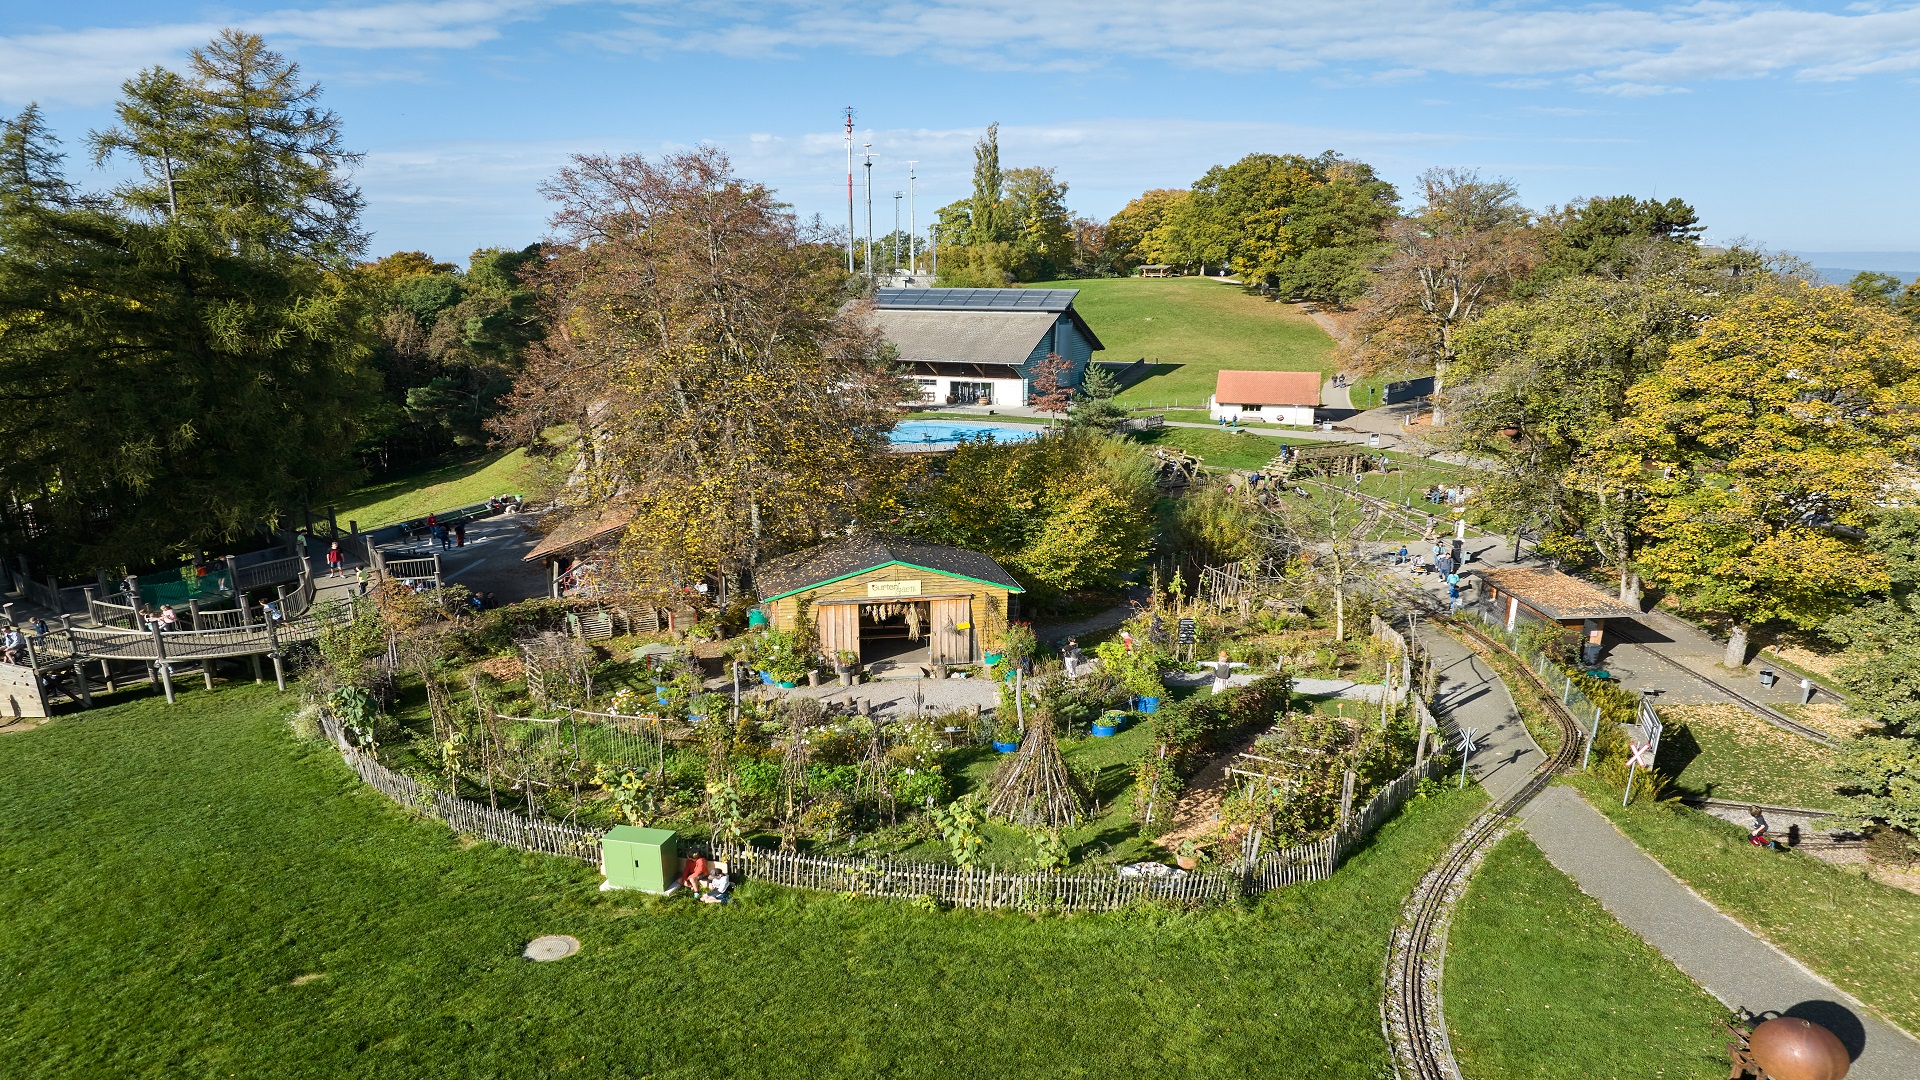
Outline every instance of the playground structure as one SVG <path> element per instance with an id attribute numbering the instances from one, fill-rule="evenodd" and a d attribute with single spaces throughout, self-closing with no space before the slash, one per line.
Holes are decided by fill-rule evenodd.
<path id="1" fill-rule="evenodd" d="M 365 566 L 374 580 L 393 579 L 416 588 L 439 588 L 445 583 L 439 553 L 412 545 L 431 532 L 423 519 L 362 533 L 354 522 L 343 532 L 331 512 L 317 530 L 277 533 L 278 546 L 248 554 L 148 575 L 128 575 L 116 582 L 102 569 L 93 584 L 63 586 L 52 576 L 36 580 L 24 556 L 0 568 L 0 584 L 11 585 L 20 602 L 0 604 L 0 621 L 23 632 L 15 663 L 0 662 L 0 724 L 51 715 L 51 707 L 64 701 L 91 708 L 93 694 L 144 680 L 158 686 L 172 704 L 176 679 L 198 673 L 210 689 L 218 663 L 247 661 L 256 682 L 264 682 L 266 662 L 270 662 L 277 687 L 285 690 L 287 649 L 317 637 L 329 591 L 340 599 L 357 593 L 357 578 L 316 580 L 315 566 L 335 543 L 349 561 Z M 432 515 L 436 524 L 455 526 L 519 505 L 493 500 Z M 163 629 L 144 618 L 164 606 L 174 607 L 179 628 Z M 34 617 L 46 622 L 46 633 L 29 632 Z"/>

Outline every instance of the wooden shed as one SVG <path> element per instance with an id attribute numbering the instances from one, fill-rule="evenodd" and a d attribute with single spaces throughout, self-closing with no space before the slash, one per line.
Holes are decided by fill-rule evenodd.
<path id="1" fill-rule="evenodd" d="M 1590 665 L 1596 663 L 1604 641 L 1605 622 L 1611 619 L 1637 619 L 1642 614 L 1584 581 L 1545 567 L 1508 567 L 1478 571 L 1486 590 L 1483 602 L 1489 603 L 1495 617 L 1511 632 L 1522 618 L 1581 630 L 1583 637 L 1583 660 Z"/>
<path id="2" fill-rule="evenodd" d="M 998 640 L 1014 613 L 1022 586 L 990 556 L 969 550 L 891 536 L 869 535 L 808 548 L 758 566 L 753 576 L 771 625 L 786 632 L 796 629 L 803 608 L 815 626 L 822 654 L 858 653 L 861 663 L 879 668 L 979 664 L 986 645 Z"/>

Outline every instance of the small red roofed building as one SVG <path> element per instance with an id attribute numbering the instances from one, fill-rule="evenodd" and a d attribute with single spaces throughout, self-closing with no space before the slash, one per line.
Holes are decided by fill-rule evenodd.
<path id="1" fill-rule="evenodd" d="M 1216 390 L 1208 405 L 1211 419 L 1244 422 L 1256 420 L 1285 425 L 1312 426 L 1320 399 L 1321 375 L 1314 371 L 1256 371 L 1222 370 L 1217 375 Z"/>

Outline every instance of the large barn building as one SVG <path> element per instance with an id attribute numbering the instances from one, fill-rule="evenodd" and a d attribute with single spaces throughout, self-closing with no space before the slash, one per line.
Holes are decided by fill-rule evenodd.
<path id="1" fill-rule="evenodd" d="M 882 335 L 896 347 L 900 359 L 922 390 L 921 404 L 1017 407 L 1029 404 L 1033 379 L 1047 355 L 1060 355 L 1069 365 L 1059 376 L 1060 385 L 1077 388 L 1094 351 L 1105 348 L 1072 305 L 1078 290 L 933 288 L 929 289 L 878 289 L 873 302 L 873 316 Z"/>

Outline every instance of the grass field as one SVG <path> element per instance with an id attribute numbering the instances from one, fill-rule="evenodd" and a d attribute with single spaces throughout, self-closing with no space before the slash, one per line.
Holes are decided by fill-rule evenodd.
<path id="1" fill-rule="evenodd" d="M 1072 918 L 921 910 L 914 905 L 791 892 L 746 882 L 726 907 L 598 892 L 592 867 L 465 841 L 364 789 L 327 747 L 292 741 L 283 719 L 294 698 L 246 685 L 186 691 L 173 709 L 146 697 L 0 738 L 0 963 L 15 972 L 1 1006 L 0 1074 L 15 1080 L 45 1077 L 911 1076 L 915 1077 L 1183 1075 L 1378 1078 L 1389 1071 L 1377 1014 L 1381 955 L 1403 896 L 1481 803 L 1477 790 L 1415 801 L 1329 882 L 1289 889 L 1249 905 L 1186 913 L 1162 909 Z M 523 943 L 538 933 L 572 933 L 584 943 L 582 954 L 548 966 L 520 959 Z"/>
<path id="2" fill-rule="evenodd" d="M 1631 839 L 1707 900 L 1911 1032 L 1920 1032 L 1920 981 L 1914 978 L 1915 957 L 1920 957 L 1920 895 L 1889 887 L 1801 854 L 1760 850 L 1749 845 L 1744 829 L 1698 812 L 1658 805 L 1618 806 L 1618 794 L 1590 779 L 1576 776 L 1572 782 Z"/>
<path id="3" fill-rule="evenodd" d="M 529 460 L 523 448 L 430 465 L 402 475 L 385 478 L 341 497 L 336 503 L 339 522 L 356 521 L 363 530 L 421 517 L 428 513 L 481 502 L 500 494 L 523 494 L 533 484 L 542 466 Z"/>
<path id="4" fill-rule="evenodd" d="M 1145 445 L 1174 447 L 1196 455 L 1209 467 L 1223 469 L 1260 469 L 1267 465 L 1280 451 L 1281 446 L 1290 443 L 1301 446 L 1305 441 L 1241 431 L 1212 430 L 1196 428 L 1160 427 L 1145 431 L 1135 437 Z"/>
<path id="5" fill-rule="evenodd" d="M 1118 400 L 1125 405 L 1176 404 L 1203 409 L 1221 369 L 1308 370 L 1331 373 L 1334 343 L 1320 327 L 1293 305 L 1265 301 L 1232 285 L 1197 278 L 1125 279 L 1085 279 L 1040 283 L 1034 287 L 1073 288 L 1081 291 L 1074 304 L 1107 348 L 1094 358 L 1111 362 L 1130 363 L 1144 356 L 1155 372 L 1122 392 Z"/>
<path id="6" fill-rule="evenodd" d="M 1445 1003 L 1451 1040 L 1465 1075 L 1475 1077 L 1575 1078 L 1713 1080 L 1726 1076 L 1725 1035 L 1718 1025 L 1728 1011 L 1549 863 L 1525 835 L 1516 831 L 1501 841 L 1475 875 L 1450 927 L 1445 975 Z"/>
<path id="7" fill-rule="evenodd" d="M 1676 785 L 1686 792 L 1714 798 L 1834 810 L 1843 804 L 1829 772 L 1836 758 L 1833 751 L 1760 720 L 1738 705 L 1667 706 L 1661 710 L 1674 737 L 1662 737 L 1661 767 L 1671 770 L 1679 766 Z M 1684 722 L 1684 736 L 1673 726 Z"/>

